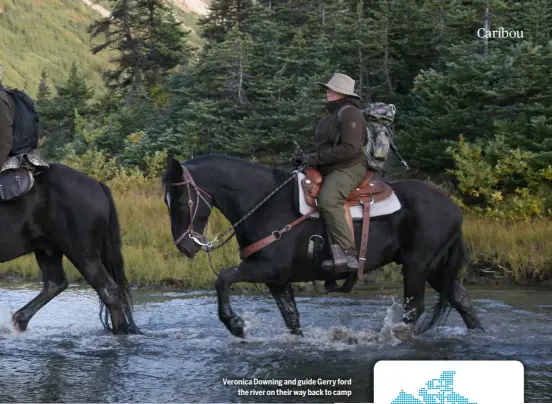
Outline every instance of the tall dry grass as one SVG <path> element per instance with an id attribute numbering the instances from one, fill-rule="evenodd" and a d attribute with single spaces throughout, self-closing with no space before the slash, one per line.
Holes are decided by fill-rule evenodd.
<path id="1" fill-rule="evenodd" d="M 190 289 L 203 288 L 212 288 L 215 277 L 209 266 L 207 255 L 201 252 L 191 261 L 178 252 L 172 243 L 168 213 L 163 201 L 160 185 L 142 182 L 130 186 L 127 178 L 109 182 L 113 191 L 118 210 L 124 247 L 123 252 L 128 276 L 133 284 L 140 286 L 172 285 Z M 494 271 L 499 275 L 513 276 L 517 279 L 526 277 L 540 279 L 548 277 L 552 272 L 552 226 L 550 222 L 503 224 L 488 220 L 477 219 L 465 218 L 464 233 L 470 252 L 470 263 L 463 276 L 477 274 L 481 271 Z M 33 254 L 0 265 L 0 273 L 10 273 L 27 278 L 41 279 Z M 212 254 L 212 261 L 216 271 L 239 262 L 237 244 L 233 240 Z M 230 223 L 216 210 L 211 216 L 208 229 L 210 239 L 219 231 L 227 227 Z M 400 268 L 391 264 L 379 273 L 387 280 L 401 280 Z M 69 279 L 74 280 L 82 280 L 80 273 L 65 259 L 64 263 Z"/>
<path id="2" fill-rule="evenodd" d="M 504 223 L 492 220 L 466 218 L 464 226 L 464 233 L 470 252 L 470 266 L 467 270 L 469 274 L 481 269 L 493 272 L 501 276 L 513 277 L 517 280 L 524 278 L 540 280 L 550 278 L 552 274 L 552 224 L 550 220 L 530 222 Z"/>
<path id="3" fill-rule="evenodd" d="M 207 255 L 199 252 L 193 260 L 187 259 L 173 246 L 168 215 L 159 186 L 149 184 L 145 186 L 134 186 L 122 191 L 117 186 L 112 187 L 120 223 L 126 272 L 130 281 L 137 286 L 170 285 L 193 289 L 211 287 L 216 277 L 210 268 Z M 8 273 L 28 279 L 41 279 L 34 255 L 30 254 L 0 265 L 0 273 Z M 233 240 L 212 254 L 212 262 L 217 271 L 226 266 L 239 263 L 237 252 L 237 243 Z M 220 213 L 214 212 L 209 222 L 208 233 L 211 236 L 228 223 Z M 69 280 L 82 281 L 81 275 L 65 257 L 64 266 Z"/>

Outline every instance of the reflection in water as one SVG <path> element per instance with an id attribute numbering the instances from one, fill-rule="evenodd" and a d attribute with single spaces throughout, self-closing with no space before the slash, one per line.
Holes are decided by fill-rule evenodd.
<path id="1" fill-rule="evenodd" d="M 37 291 L 26 289 L 0 289 L 0 402 L 346 402 L 370 402 L 372 398 L 372 367 L 379 359 L 520 359 L 526 367 L 526 402 L 552 401 L 552 293 L 518 290 L 483 290 L 471 292 L 488 332 L 484 334 L 467 332 L 459 316 L 454 312 L 440 329 L 411 340 L 394 325 L 400 316 L 400 304 L 391 304 L 391 297 L 370 293 L 360 297 L 302 297 L 297 299 L 305 334 L 304 339 L 289 335 L 273 300 L 263 296 L 233 296 L 234 309 L 246 319 L 248 336 L 246 342 L 233 338 L 218 320 L 216 313 L 216 299 L 212 293 L 136 293 L 136 321 L 150 335 L 114 337 L 104 332 L 98 319 L 97 297 L 91 290 L 69 289 L 40 311 L 24 334 L 14 334 L 9 323 L 10 312 L 26 303 Z M 350 397 L 306 396 L 238 396 L 240 386 L 224 385 L 223 380 L 260 379 L 351 379 Z M 276 386 L 240 387 L 244 390 L 275 390 Z"/>
<path id="2" fill-rule="evenodd" d="M 42 371 L 38 370 L 39 377 L 37 385 L 30 388 L 31 395 L 35 393 L 40 396 L 40 402 L 57 402 L 64 401 L 61 387 L 66 384 L 63 379 L 63 374 L 66 370 L 66 361 L 64 357 L 60 355 L 53 355 L 48 357 L 44 358 L 43 367 Z"/>

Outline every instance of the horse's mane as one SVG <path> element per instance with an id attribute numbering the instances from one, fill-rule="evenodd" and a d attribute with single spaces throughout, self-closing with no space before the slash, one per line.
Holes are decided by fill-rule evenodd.
<path id="1" fill-rule="evenodd" d="M 292 174 L 290 170 L 280 168 L 270 167 L 244 159 L 222 153 L 211 152 L 180 162 L 182 165 L 200 163 L 214 159 L 236 163 L 247 166 L 251 169 L 260 170 L 269 170 L 277 183 L 280 184 L 287 180 Z M 164 184 L 168 181 L 169 173 L 166 169 L 162 177 L 162 183 Z"/>

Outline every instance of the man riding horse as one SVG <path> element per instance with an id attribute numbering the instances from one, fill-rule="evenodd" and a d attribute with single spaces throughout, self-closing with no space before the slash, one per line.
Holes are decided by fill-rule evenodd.
<path id="1" fill-rule="evenodd" d="M 347 269 L 352 272 L 358 271 L 359 266 L 355 244 L 351 230 L 345 216 L 344 205 L 348 196 L 358 185 L 362 180 L 367 171 L 367 163 L 363 149 L 366 139 L 366 124 L 361 109 L 360 97 L 355 92 L 355 80 L 343 74 L 337 73 L 326 84 L 320 83 L 326 90 L 326 115 L 319 120 L 315 133 L 316 142 L 315 151 L 306 155 L 298 154 L 294 156 L 293 161 L 294 166 L 308 166 L 316 168 L 324 178 L 323 184 L 318 197 L 318 209 L 325 222 L 330 240 L 342 248 L 347 260 Z"/>

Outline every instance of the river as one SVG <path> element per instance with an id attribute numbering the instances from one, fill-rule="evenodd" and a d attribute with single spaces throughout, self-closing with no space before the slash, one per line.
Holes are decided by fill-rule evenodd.
<path id="1" fill-rule="evenodd" d="M 350 397 L 304 397 L 301 402 L 372 402 L 372 367 L 378 359 L 518 359 L 525 365 L 525 402 L 552 402 L 552 291 L 529 288 L 508 288 L 470 287 L 471 295 L 488 333 L 468 333 L 457 313 L 453 312 L 439 329 L 405 342 L 390 331 L 400 313 L 400 288 L 369 291 L 360 295 L 340 296 L 298 295 L 297 302 L 305 337 L 297 338 L 288 334 L 275 304 L 269 296 L 257 295 L 231 296 L 235 311 L 246 319 L 248 337 L 245 343 L 231 336 L 217 317 L 215 292 L 172 292 L 152 290 L 134 291 L 137 323 L 149 335 L 115 337 L 103 331 L 98 315 L 98 299 L 89 288 L 71 287 L 48 304 L 33 318 L 26 332 L 16 335 L 10 321 L 10 313 L 27 303 L 39 291 L 34 285 L 0 287 L 0 402 L 298 402 L 296 397 L 264 397 L 238 396 L 238 386 L 225 386 L 222 379 L 351 379 Z M 430 305 L 435 295 L 428 292 L 427 300 Z"/>

